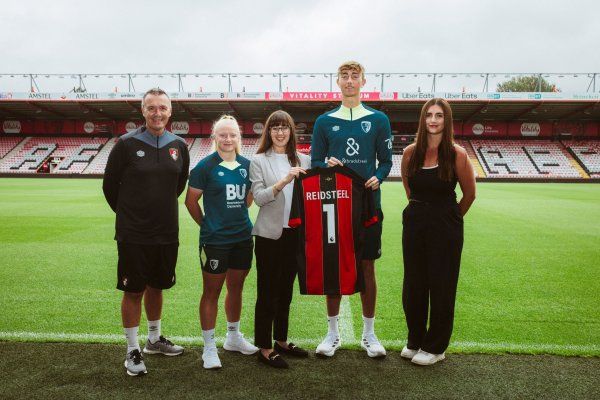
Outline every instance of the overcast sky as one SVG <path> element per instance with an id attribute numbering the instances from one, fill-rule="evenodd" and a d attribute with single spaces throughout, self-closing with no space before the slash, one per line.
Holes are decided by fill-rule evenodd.
<path id="1" fill-rule="evenodd" d="M 0 27 L 1 73 L 188 72 L 333 72 L 341 61 L 355 59 L 363 63 L 369 72 L 600 72 L 600 1 L 543 1 L 486 1 L 482 0 L 446 1 L 338 1 L 273 1 L 269 0 L 223 1 L 124 1 L 21 1 L 2 1 Z"/>

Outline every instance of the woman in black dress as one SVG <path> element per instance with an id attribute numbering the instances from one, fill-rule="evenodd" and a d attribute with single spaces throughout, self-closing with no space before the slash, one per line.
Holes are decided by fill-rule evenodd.
<path id="1" fill-rule="evenodd" d="M 404 267 L 403 303 L 408 329 L 408 341 L 401 353 L 402 357 L 411 359 L 413 363 L 420 365 L 431 365 L 444 359 L 453 328 L 454 308 L 463 242 L 463 217 L 475 199 L 475 174 L 465 149 L 454 143 L 452 114 L 450 106 L 445 99 L 435 98 L 426 102 L 421 111 L 416 141 L 405 149 L 402 160 L 402 179 L 409 203 L 403 213 L 403 245 Z M 463 195 L 458 204 L 455 190 L 457 181 L 460 185 Z"/>

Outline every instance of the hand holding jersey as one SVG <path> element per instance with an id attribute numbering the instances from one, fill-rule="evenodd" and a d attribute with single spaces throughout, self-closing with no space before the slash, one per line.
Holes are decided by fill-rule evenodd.
<path id="1" fill-rule="evenodd" d="M 363 179 L 349 168 L 337 165 L 330 168 L 314 168 L 295 181 L 289 225 L 298 229 L 298 272 L 301 294 L 324 295 L 350 295 L 364 290 L 364 279 L 361 264 L 362 249 L 364 242 L 365 228 L 377 222 L 378 218 L 374 208 L 372 191 L 365 188 Z"/>
<path id="2" fill-rule="evenodd" d="M 274 193 L 276 195 L 283 190 L 284 187 L 290 183 L 295 179 L 300 177 L 300 174 L 306 174 L 306 169 L 298 166 L 293 166 L 295 167 L 291 167 L 287 175 L 286 175 L 279 181 L 273 185 Z"/>
<path id="3" fill-rule="evenodd" d="M 380 185 L 379 179 L 375 176 L 370 177 L 365 183 L 365 187 L 367 188 L 371 188 L 373 190 L 378 190 Z M 327 160 L 327 166 L 332 167 L 338 165 L 343 167 L 343 163 L 336 158 L 334 157 L 329 157 Z"/>
<path id="4" fill-rule="evenodd" d="M 254 227 L 257 280 L 257 297 L 255 311 L 255 343 L 260 349 L 258 356 L 259 361 L 275 368 L 287 368 L 288 364 L 282 356 L 307 357 L 309 353 L 288 341 L 288 331 L 290 306 L 293 295 L 293 287 L 297 271 L 296 251 L 297 245 L 297 230 L 291 229 L 288 224 L 292 201 L 293 181 L 306 173 L 306 169 L 310 166 L 310 158 L 296 151 L 295 124 L 293 118 L 284 110 L 278 110 L 268 115 L 256 154 L 252 160 L 250 168 L 250 178 L 252 182 L 252 190 L 259 210 Z"/>

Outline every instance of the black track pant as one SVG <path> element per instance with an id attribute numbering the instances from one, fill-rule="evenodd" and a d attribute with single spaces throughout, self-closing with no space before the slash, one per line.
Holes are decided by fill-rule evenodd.
<path id="1" fill-rule="evenodd" d="M 404 263 L 403 304 L 408 330 L 408 349 L 420 349 L 435 354 L 443 353 L 447 348 L 452 334 L 456 293 L 463 242 L 463 220 L 456 203 L 428 203 L 411 200 L 403 213 L 403 251 Z M 427 325 L 429 313 L 429 327 Z"/>
<path id="2" fill-rule="evenodd" d="M 273 339 L 280 341 L 287 341 L 289 313 L 293 292 L 293 286 L 297 271 L 296 249 L 297 245 L 297 230 L 284 228 L 282 235 L 277 241 L 258 236 L 255 237 L 255 249 L 257 273 L 257 298 L 255 310 L 255 345 L 261 348 L 273 348 Z"/>

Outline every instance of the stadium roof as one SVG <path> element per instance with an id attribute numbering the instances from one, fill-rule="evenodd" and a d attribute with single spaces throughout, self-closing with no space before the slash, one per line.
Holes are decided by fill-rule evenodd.
<path id="1" fill-rule="evenodd" d="M 321 113 L 338 105 L 341 97 L 336 91 L 335 72 L 307 73 L 130 73 L 98 74 L 12 74 L 0 73 L 0 119 L 43 120 L 61 119 L 128 120 L 140 117 L 141 88 L 160 87 L 167 91 L 173 102 L 173 118 L 184 120 L 212 120 L 224 113 L 231 113 L 245 120 L 262 120 L 273 110 L 286 109 L 299 121 L 311 121 Z M 600 121 L 600 82 L 595 81 L 600 73 L 492 73 L 480 72 L 462 73 L 436 72 L 414 73 L 366 73 L 367 83 L 362 94 L 364 102 L 388 113 L 393 121 L 415 121 L 422 105 L 429 97 L 444 97 L 452 103 L 455 119 L 461 121 L 505 121 L 514 120 L 537 121 Z M 543 82 L 556 88 L 557 92 L 492 92 L 503 82 L 524 76 L 535 77 L 539 91 Z"/>
<path id="2" fill-rule="evenodd" d="M 527 93 L 500 94 L 496 93 L 393 93 L 366 92 L 363 100 L 369 105 L 388 113 L 392 121 L 416 121 L 422 105 L 427 99 L 435 96 L 448 98 L 453 107 L 454 119 L 461 121 L 600 121 L 600 93 L 590 93 L 578 95 Z M 176 92 L 170 93 L 173 103 L 173 118 L 184 120 L 212 120 L 224 113 L 233 114 L 244 120 L 264 120 L 267 115 L 276 109 L 284 109 L 289 112 L 299 121 L 311 121 L 325 111 L 333 108 L 339 104 L 339 93 L 330 92 L 250 93 L 209 93 Z M 0 93 L 0 119 L 41 120 L 57 120 L 61 119 L 124 120 L 140 118 L 141 93 L 72 93 L 68 94 L 38 93 Z"/>

